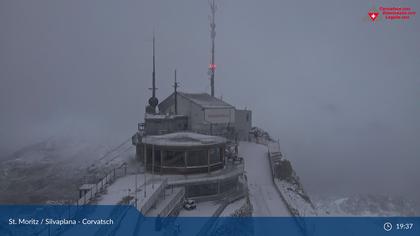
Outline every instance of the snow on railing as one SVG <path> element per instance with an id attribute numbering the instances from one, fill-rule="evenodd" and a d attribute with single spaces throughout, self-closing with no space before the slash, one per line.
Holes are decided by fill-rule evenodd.
<path id="1" fill-rule="evenodd" d="M 146 197 L 146 198 L 137 205 L 137 209 L 144 215 L 152 208 L 159 199 L 160 195 L 164 192 L 168 184 L 168 180 L 166 177 L 160 184 L 154 192 Z M 147 186 L 144 186 L 144 188 L 147 188 Z"/>
<path id="2" fill-rule="evenodd" d="M 179 203 L 181 203 L 185 196 L 185 188 L 178 188 L 176 195 L 169 201 L 167 205 L 159 214 L 162 217 L 166 217 L 176 208 Z"/>
<path id="3" fill-rule="evenodd" d="M 218 208 L 216 210 L 213 214 L 207 221 L 201 229 L 197 235 L 202 236 L 209 235 L 209 232 L 213 231 L 212 229 L 215 225 L 219 217 L 228 205 L 237 200 L 247 196 L 247 194 L 246 196 L 247 190 L 246 191 L 242 185 L 239 189 L 233 190 L 228 193 L 222 201 Z"/>
<path id="4" fill-rule="evenodd" d="M 110 172 L 102 179 L 97 183 L 92 185 L 90 189 L 83 194 L 77 201 L 77 205 L 84 205 L 88 203 L 93 199 L 95 198 L 97 194 L 103 191 L 109 184 L 113 182 L 116 178 L 124 176 L 127 174 L 127 165 L 128 164 L 124 163 L 120 165 L 121 166 L 115 168 Z"/>
<path id="5" fill-rule="evenodd" d="M 280 165 L 283 157 L 280 151 L 280 147 L 278 143 L 271 142 L 268 146 L 268 152 L 274 183 L 279 192 L 286 203 L 289 209 L 293 215 L 300 216 L 312 216 L 317 215 L 315 208 L 306 193 L 305 193 L 301 184 L 293 169 L 292 168 L 291 173 L 290 180 L 282 180 L 277 169 L 276 171 L 276 166 Z"/>
<path id="6" fill-rule="evenodd" d="M 283 158 L 283 156 L 280 150 L 280 144 L 271 140 L 266 140 L 267 144 L 265 144 L 268 148 L 268 153 L 269 161 L 272 173 L 273 183 L 276 189 L 292 216 L 294 216 L 297 224 L 302 231 L 305 235 L 311 230 L 311 226 L 307 224 L 304 218 L 299 217 L 302 216 L 317 216 L 316 210 L 309 198 L 303 190 L 298 178 L 292 169 L 292 176 L 294 183 L 289 182 L 285 180 L 281 180 L 276 172 L 276 165 L 279 165 Z"/>

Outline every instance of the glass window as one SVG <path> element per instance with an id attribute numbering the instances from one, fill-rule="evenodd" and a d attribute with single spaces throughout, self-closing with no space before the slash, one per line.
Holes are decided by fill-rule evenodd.
<path id="1" fill-rule="evenodd" d="M 216 163 L 221 162 L 221 157 L 220 148 L 213 148 L 209 150 L 210 160 L 210 164 L 212 164 Z"/>
<path id="2" fill-rule="evenodd" d="M 183 167 L 185 166 L 184 158 L 185 152 L 183 151 L 164 151 L 163 154 L 163 166 Z"/>
<path id="3" fill-rule="evenodd" d="M 208 158 L 207 157 L 207 150 L 193 150 L 195 151 L 190 151 L 188 152 L 187 161 L 187 166 L 200 166 L 207 165 Z"/>
<path id="4" fill-rule="evenodd" d="M 161 158 L 161 150 L 159 150 L 155 148 L 155 166 L 160 166 L 161 162 L 160 164 Z"/>
<path id="5" fill-rule="evenodd" d="M 146 159 L 147 166 L 151 166 L 152 162 L 152 147 L 150 146 L 146 146 L 147 161 Z"/>
<path id="6" fill-rule="evenodd" d="M 152 159 L 153 155 L 152 157 L 152 153 L 153 147 L 151 146 L 147 146 L 147 166 L 152 165 L 153 160 Z M 156 165 L 160 164 L 160 160 L 161 152 L 158 148 L 155 147 L 154 151 L 155 155 L 155 165 Z"/>

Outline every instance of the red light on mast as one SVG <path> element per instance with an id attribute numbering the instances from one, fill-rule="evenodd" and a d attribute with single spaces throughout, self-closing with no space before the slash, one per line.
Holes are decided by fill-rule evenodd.
<path id="1" fill-rule="evenodd" d="M 209 67 L 210 69 L 215 70 L 216 68 L 216 64 L 210 64 Z"/>

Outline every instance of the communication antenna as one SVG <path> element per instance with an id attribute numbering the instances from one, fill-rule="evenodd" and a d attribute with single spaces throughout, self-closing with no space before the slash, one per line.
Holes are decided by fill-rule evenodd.
<path id="1" fill-rule="evenodd" d="M 159 102 L 157 98 L 156 97 L 156 89 L 157 91 L 156 84 L 156 77 L 155 58 L 155 36 L 153 33 L 153 62 L 152 81 L 152 88 L 148 88 L 151 90 L 152 90 L 152 96 L 149 100 L 149 105 L 146 109 L 147 112 L 150 113 L 156 113 L 156 106 L 157 106 Z"/>
<path id="2" fill-rule="evenodd" d="M 152 97 L 156 97 L 156 76 L 155 59 L 155 36 L 153 33 L 153 63 L 152 80 Z"/>
<path id="3" fill-rule="evenodd" d="M 211 90 L 211 96 L 215 97 L 214 96 L 214 81 L 216 65 L 215 62 L 215 40 L 216 34 L 215 27 L 216 29 L 215 18 L 215 14 L 217 10 L 217 6 L 215 2 L 215 0 L 209 0 L 210 9 L 211 11 L 211 15 L 209 16 L 210 20 L 210 26 L 211 46 L 211 61 L 209 67 L 210 80 Z"/>
<path id="4" fill-rule="evenodd" d="M 174 73 L 174 86 L 173 84 L 174 90 L 174 99 L 175 115 L 179 114 L 178 113 L 177 97 L 177 89 L 179 86 L 178 82 L 177 81 L 177 71 L 175 68 Z"/>

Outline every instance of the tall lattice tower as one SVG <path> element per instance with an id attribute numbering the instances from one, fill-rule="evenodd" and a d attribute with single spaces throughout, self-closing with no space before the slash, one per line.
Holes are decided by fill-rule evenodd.
<path id="1" fill-rule="evenodd" d="M 210 21 L 210 27 L 211 47 L 211 59 L 209 67 L 210 82 L 211 88 L 211 96 L 215 97 L 214 92 L 214 80 L 216 67 L 215 60 L 215 40 L 216 34 L 215 27 L 216 29 L 215 19 L 215 15 L 217 8 L 217 4 L 216 6 L 215 0 L 209 0 L 210 10 L 211 10 Z"/>

